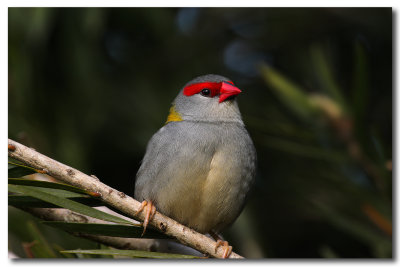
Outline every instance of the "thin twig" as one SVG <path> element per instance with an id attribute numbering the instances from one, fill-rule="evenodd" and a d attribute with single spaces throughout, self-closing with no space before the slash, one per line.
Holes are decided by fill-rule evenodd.
<path id="1" fill-rule="evenodd" d="M 35 168 L 43 170 L 49 175 L 64 182 L 86 190 L 98 193 L 103 201 L 109 205 L 130 216 L 136 219 L 144 221 L 144 213 L 134 214 L 139 210 L 141 203 L 123 193 L 116 190 L 99 181 L 93 177 L 87 175 L 73 168 L 61 163 L 41 154 L 36 151 L 10 139 L 8 139 L 8 147 L 14 148 L 8 151 L 8 155 L 13 158 L 23 162 Z M 149 224 L 160 231 L 170 236 L 175 237 L 178 241 L 212 257 L 222 258 L 224 253 L 223 247 L 216 248 L 216 242 L 208 237 L 193 230 L 158 212 L 157 211 Z M 228 258 L 244 258 L 233 252 L 232 252 Z"/>

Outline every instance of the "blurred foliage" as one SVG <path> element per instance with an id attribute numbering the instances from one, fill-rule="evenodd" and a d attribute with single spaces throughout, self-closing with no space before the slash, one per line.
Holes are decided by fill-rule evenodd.
<path id="1" fill-rule="evenodd" d="M 221 74 L 232 79 L 243 91 L 238 100 L 244 120 L 256 146 L 259 162 L 256 185 L 243 213 L 225 235 L 236 251 L 246 257 L 292 258 L 331 257 L 342 258 L 392 258 L 392 8 L 386 8 L 133 8 L 9 8 L 9 103 L 9 137 L 33 147 L 42 153 L 90 174 L 95 174 L 102 182 L 133 196 L 134 178 L 149 139 L 164 123 L 170 104 L 182 86 L 196 76 L 209 73 Z M 31 226 L 14 227 L 22 218 L 12 209 L 9 213 L 9 248 L 20 256 L 21 246 L 15 248 L 16 237 Z M 64 232 L 51 232 L 51 238 L 58 238 L 57 244 L 64 249 L 74 249 L 78 247 L 64 245 Z M 35 242 L 43 247 L 43 253 L 53 253 L 38 235 L 35 239 L 23 238 L 24 242 Z M 91 245 L 80 249 L 99 249 L 96 244 Z"/>

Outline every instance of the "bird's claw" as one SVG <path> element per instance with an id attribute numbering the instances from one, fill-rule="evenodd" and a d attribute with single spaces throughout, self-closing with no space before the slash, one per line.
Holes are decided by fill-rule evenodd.
<path id="1" fill-rule="evenodd" d="M 218 247 L 222 246 L 224 249 L 224 253 L 222 257 L 224 258 L 228 258 L 230 255 L 232 251 L 232 246 L 229 246 L 228 242 L 227 241 L 223 241 L 219 239 L 220 240 L 217 240 L 215 248 L 215 254 L 217 251 Z"/>
<path id="2" fill-rule="evenodd" d="M 152 219 L 156 211 L 156 208 L 152 202 L 144 200 L 141 204 L 140 208 L 138 210 L 135 214 L 136 215 L 143 211 L 145 212 L 145 217 L 142 225 L 143 225 L 144 228 L 141 237 L 144 235 L 148 224 Z"/>

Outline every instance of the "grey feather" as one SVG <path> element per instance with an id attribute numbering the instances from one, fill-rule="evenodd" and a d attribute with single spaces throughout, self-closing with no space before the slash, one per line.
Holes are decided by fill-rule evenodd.
<path id="1" fill-rule="evenodd" d="M 189 97 L 185 96 L 180 92 L 175 101 L 176 110 L 182 115 L 183 121 L 170 122 L 160 129 L 149 141 L 142 164 L 137 174 L 135 189 L 135 198 L 141 201 L 151 199 L 159 211 L 200 232 L 206 233 L 212 230 L 218 232 L 233 222 L 241 212 L 248 192 L 254 180 L 256 165 L 256 152 L 252 141 L 242 121 L 236 101 L 232 100 L 219 103 L 213 99 L 195 95 Z M 221 76 L 214 75 L 210 77 L 221 81 Z M 196 82 L 205 78 L 197 78 Z M 220 115 L 214 117 L 215 112 Z"/>

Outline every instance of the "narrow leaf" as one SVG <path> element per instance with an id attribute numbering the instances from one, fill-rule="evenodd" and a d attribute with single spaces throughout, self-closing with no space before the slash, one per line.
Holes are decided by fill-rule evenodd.
<path id="1" fill-rule="evenodd" d="M 53 249 L 48 242 L 44 236 L 33 221 L 29 221 L 27 225 L 28 230 L 31 235 L 34 242 L 35 242 L 34 246 L 31 247 L 33 255 L 38 258 L 57 258 L 56 252 Z"/>
<path id="2" fill-rule="evenodd" d="M 57 244 L 52 244 L 52 248 L 57 251 L 61 251 L 65 250 L 64 248 Z M 61 256 L 65 258 L 76 258 L 76 256 L 74 255 L 69 254 L 65 253 L 62 254 L 60 253 Z"/>
<path id="3" fill-rule="evenodd" d="M 15 178 L 11 178 L 7 180 L 9 184 L 19 185 L 32 186 L 37 187 L 50 188 L 64 190 L 71 192 L 73 192 L 83 194 L 88 194 L 88 192 L 87 191 L 74 186 L 69 185 L 61 183 L 49 182 L 45 181 L 31 180 L 20 178 L 21 179 Z"/>
<path id="4" fill-rule="evenodd" d="M 45 201 L 51 203 L 60 207 L 68 209 L 88 216 L 107 221 L 126 224 L 133 224 L 133 223 L 124 219 L 109 214 L 93 208 L 71 200 L 47 193 L 30 186 L 12 185 L 8 185 L 8 191 L 15 193 L 20 193 Z"/>
<path id="5" fill-rule="evenodd" d="M 106 255 L 110 255 L 124 257 L 142 258 L 175 259 L 191 259 L 198 258 L 200 257 L 190 255 L 174 254 L 154 252 L 143 251 L 131 250 L 126 250 L 106 249 L 102 249 L 104 250 L 98 249 L 100 250 L 75 250 L 61 251 L 61 253 L 66 253 L 85 254 Z"/>
<path id="6" fill-rule="evenodd" d="M 29 188 L 33 188 L 38 191 L 44 192 L 45 193 L 63 198 L 67 198 L 82 197 L 87 196 L 73 192 L 71 192 L 63 190 L 49 188 L 45 188 L 28 186 L 23 186 L 25 187 L 29 189 Z"/>
<path id="7" fill-rule="evenodd" d="M 8 162 L 8 177 L 11 178 L 17 178 L 32 174 L 37 172 L 37 170 L 28 166 L 11 162 Z"/>
<path id="8" fill-rule="evenodd" d="M 140 238 L 142 234 L 143 230 L 142 226 L 140 224 L 132 225 L 110 224 L 86 223 L 65 222 L 53 221 L 44 221 L 43 224 L 58 228 L 68 232 L 84 233 L 86 234 L 99 235 L 119 237 L 132 238 Z M 158 239 L 171 238 L 156 231 L 151 229 L 147 229 L 145 234 L 144 234 L 143 238 L 154 238 Z"/>
<path id="9" fill-rule="evenodd" d="M 311 119 L 313 114 L 315 110 L 313 106 L 310 102 L 307 95 L 303 89 L 297 85 L 292 82 L 281 74 L 269 66 L 264 64 L 265 65 L 261 65 L 260 69 L 262 76 L 266 82 L 273 91 L 281 100 L 289 108 L 297 115 L 298 115 L 304 119 Z"/>
<path id="10" fill-rule="evenodd" d="M 22 195 L 9 195 L 8 198 L 8 205 L 10 205 L 19 208 L 56 208 L 59 207 L 55 205 L 41 200 L 33 197 Z M 72 198 L 68 198 L 71 200 L 88 206 L 95 207 L 104 205 L 102 202 L 96 199 L 88 197 L 74 197 Z"/>
<path id="11" fill-rule="evenodd" d="M 335 102 L 339 104 L 342 110 L 346 111 L 346 103 L 342 94 L 340 88 L 335 79 L 333 73 L 331 66 L 328 61 L 328 59 L 320 46 L 314 46 L 311 50 L 311 58 L 314 65 L 314 69 L 316 73 L 316 75 L 319 80 L 322 90 L 323 90 L 334 99 Z"/>

